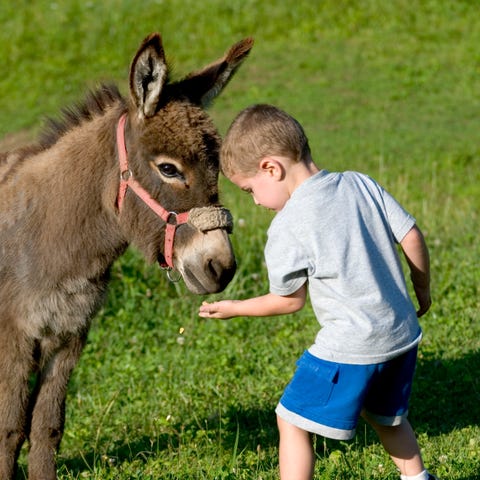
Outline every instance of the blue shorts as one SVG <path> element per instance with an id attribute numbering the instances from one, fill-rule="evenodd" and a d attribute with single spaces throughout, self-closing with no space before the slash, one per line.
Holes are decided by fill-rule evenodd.
<path id="1" fill-rule="evenodd" d="M 297 362 L 297 369 L 291 381 L 286 388 L 276 409 L 277 415 L 284 420 L 307 431 L 338 440 L 347 440 L 354 437 L 359 416 L 362 412 L 376 422 L 383 425 L 392 426 L 400 424 L 407 415 L 409 402 L 417 355 L 417 346 L 402 355 L 383 363 L 367 365 L 341 364 L 320 359 L 306 351 Z"/>

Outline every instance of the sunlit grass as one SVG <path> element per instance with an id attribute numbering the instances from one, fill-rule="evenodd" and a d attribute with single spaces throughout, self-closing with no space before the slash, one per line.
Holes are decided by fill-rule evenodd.
<path id="1" fill-rule="evenodd" d="M 56 2 L 41 0 L 0 6 L 2 54 L 0 60 L 1 134 L 29 127 L 28 136 L 39 128 L 43 114 L 54 115 L 63 106 L 82 98 L 85 87 L 115 78 L 126 93 L 128 65 L 141 39 L 154 29 L 163 33 L 167 56 L 175 65 L 175 75 L 182 75 L 220 56 L 230 44 L 250 34 L 257 40 L 251 56 L 210 111 L 222 133 L 238 110 L 253 102 L 272 102 L 286 109 L 304 124 L 318 165 L 331 170 L 360 170 L 379 180 L 415 216 L 426 235 L 432 258 L 433 307 L 421 321 L 424 332 L 411 405 L 411 420 L 418 434 L 427 466 L 444 479 L 473 480 L 480 478 L 480 395 L 479 248 L 478 233 L 480 202 L 480 12 L 475 2 L 424 1 L 413 4 L 401 0 L 265 2 L 209 0 L 205 2 L 150 1 Z M 59 459 L 59 479 L 278 479 L 274 408 L 301 352 L 313 339 L 318 326 L 309 307 L 296 315 L 279 318 L 239 319 L 226 322 L 199 319 L 197 311 L 202 299 L 187 292 L 183 284 L 171 284 L 157 266 L 148 266 L 132 249 L 112 268 L 112 286 L 108 302 L 93 325 L 89 340 L 69 387 L 66 430 Z M 265 292 L 269 287 L 262 255 L 265 236 L 272 214 L 255 206 L 249 197 L 221 178 L 222 202 L 231 209 L 236 221 L 233 239 L 238 263 L 237 275 L 225 292 L 211 298 L 243 298 Z M 395 469 L 370 429 L 361 422 L 354 442 L 316 441 L 318 479 L 397 479 Z M 20 465 L 25 469 L 25 450 Z"/>

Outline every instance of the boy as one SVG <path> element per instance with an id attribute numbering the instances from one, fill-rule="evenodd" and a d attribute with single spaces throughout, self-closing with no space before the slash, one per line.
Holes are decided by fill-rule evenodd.
<path id="1" fill-rule="evenodd" d="M 224 319 L 240 316 L 269 316 L 296 312 L 304 306 L 308 290 L 313 309 L 321 327 L 314 343 L 297 362 L 297 368 L 276 409 L 280 440 L 279 451 L 280 475 L 283 480 L 312 479 L 314 469 L 314 457 L 310 433 L 343 440 L 353 438 L 360 414 L 373 427 L 404 479 L 427 480 L 436 478 L 426 471 L 414 433 L 406 417 L 421 331 L 418 320 L 430 307 L 429 255 L 424 239 L 413 218 L 391 196 L 369 177 L 355 172 L 333 173 L 318 168 L 312 160 L 307 138 L 300 124 L 288 114 L 271 105 L 254 105 L 239 113 L 228 131 L 221 152 L 221 167 L 224 174 L 236 185 L 253 196 L 255 203 L 278 212 L 269 227 L 265 255 L 271 293 L 247 300 L 227 300 L 201 305 L 199 316 Z M 419 307 L 417 313 L 408 294 L 396 246 L 399 242 L 406 258 Z"/>

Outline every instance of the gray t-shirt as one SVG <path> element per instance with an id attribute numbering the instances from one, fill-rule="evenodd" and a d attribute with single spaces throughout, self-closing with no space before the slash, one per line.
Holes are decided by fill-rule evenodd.
<path id="1" fill-rule="evenodd" d="M 321 327 L 314 344 L 309 348 L 310 353 L 325 360 L 354 364 L 372 364 L 386 361 L 399 355 L 414 347 L 421 340 L 421 331 L 414 306 L 408 294 L 397 245 L 415 224 L 415 219 L 401 207 L 393 197 L 368 176 L 355 172 L 333 173 L 323 170 L 305 181 L 296 189 L 284 207 L 274 218 L 269 228 L 265 254 L 270 284 L 270 292 L 282 296 L 292 294 L 308 281 L 310 301 Z"/>

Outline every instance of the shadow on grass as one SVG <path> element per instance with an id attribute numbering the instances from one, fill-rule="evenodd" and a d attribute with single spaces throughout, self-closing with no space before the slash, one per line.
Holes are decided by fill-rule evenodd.
<path id="1" fill-rule="evenodd" d="M 419 359 L 411 402 L 411 421 L 417 431 L 425 432 L 434 436 L 448 433 L 454 430 L 469 426 L 480 424 L 480 352 L 471 352 L 456 360 L 427 358 Z"/>
<path id="2" fill-rule="evenodd" d="M 67 471 L 75 478 L 87 469 L 92 469 L 99 464 L 107 466 L 110 461 L 112 465 L 135 461 L 147 462 L 149 458 L 155 458 L 159 453 L 170 451 L 175 452 L 181 449 L 201 450 L 201 442 L 217 444 L 221 444 L 221 450 L 228 452 L 258 451 L 259 448 L 264 450 L 278 445 L 278 436 L 274 410 L 248 409 L 239 409 L 231 406 L 221 417 L 211 417 L 202 421 L 194 421 L 184 424 L 179 423 L 170 425 L 168 433 L 159 435 L 154 438 L 147 436 L 140 437 L 133 441 L 126 443 L 109 443 L 108 456 L 103 457 L 100 453 L 93 450 L 86 452 L 81 456 L 65 459 L 60 458 L 58 462 L 58 471 Z"/>
<path id="3" fill-rule="evenodd" d="M 243 409 L 233 406 L 219 418 L 210 418 L 200 422 L 172 425 L 169 433 L 152 438 L 145 436 L 127 444 L 110 445 L 109 454 L 113 456 L 102 460 L 97 452 L 91 451 L 82 456 L 59 461 L 59 468 L 64 468 L 74 476 L 85 470 L 86 465 L 92 467 L 100 462 L 118 462 L 145 461 L 163 451 L 175 450 L 204 434 L 220 442 L 224 451 L 255 451 L 260 447 L 265 450 L 278 444 L 278 437 L 273 404 L 271 410 Z M 480 351 L 465 355 L 457 360 L 426 358 L 419 359 L 411 402 L 411 423 L 418 433 L 427 433 L 429 437 L 445 434 L 465 427 L 479 424 L 480 420 Z M 345 443 L 327 440 L 326 442 L 317 442 L 317 453 L 322 456 L 334 449 L 345 450 L 351 447 Z M 379 442 L 372 429 L 366 427 L 364 441 L 368 445 Z M 480 474 L 473 477 L 464 480 L 480 480 Z M 363 428 L 360 424 L 358 432 Z"/>

